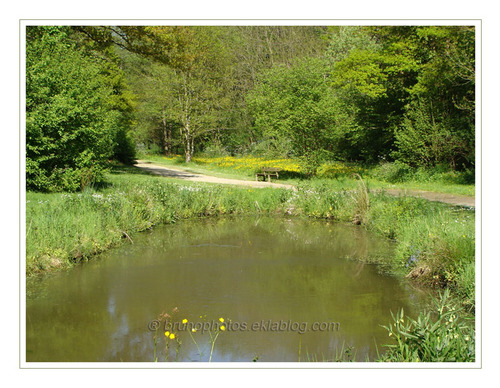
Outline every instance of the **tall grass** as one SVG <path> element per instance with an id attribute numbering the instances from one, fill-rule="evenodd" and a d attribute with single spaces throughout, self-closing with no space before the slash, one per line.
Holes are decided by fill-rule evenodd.
<path id="1" fill-rule="evenodd" d="M 403 309 L 399 310 L 395 314 L 391 312 L 392 320 L 387 326 L 383 326 L 388 332 L 387 342 L 382 344 L 375 344 L 377 349 L 377 356 L 373 359 L 367 358 L 363 360 L 357 359 L 356 348 L 343 345 L 340 349 L 336 349 L 334 356 L 330 358 L 320 357 L 314 354 L 306 354 L 304 359 L 300 359 L 300 341 L 299 345 L 299 361 L 318 362 L 354 362 L 358 361 L 393 362 L 474 362 L 476 358 L 475 349 L 475 335 L 474 320 L 468 315 L 464 315 L 462 309 L 450 296 L 450 291 L 446 290 L 433 300 L 433 305 L 427 310 L 422 312 L 414 319 L 406 315 Z"/>
<path id="2" fill-rule="evenodd" d="M 369 192 L 364 182 L 358 179 L 355 186 L 348 184 L 344 189 L 339 182 L 332 186 L 328 180 L 315 180 L 297 185 L 297 190 L 270 188 L 249 188 L 167 180 L 165 178 L 135 173 L 137 169 L 117 169 L 108 178 L 109 186 L 73 194 L 53 194 L 27 193 L 26 216 L 26 258 L 28 275 L 53 269 L 69 267 L 74 263 L 88 258 L 122 241 L 133 241 L 134 233 L 153 227 L 157 224 L 172 223 L 184 218 L 240 214 L 282 214 L 329 219 L 360 224 L 372 231 L 395 241 L 395 256 L 385 260 L 385 264 L 392 269 L 427 285 L 438 288 L 448 288 L 461 297 L 465 306 L 470 310 L 474 309 L 475 248 L 474 211 L 445 205 L 407 196 L 395 197 Z"/>
<path id="3" fill-rule="evenodd" d="M 262 189 L 245 189 L 229 186 L 220 186 L 187 182 L 173 183 L 162 178 L 145 175 L 118 174 L 109 176 L 110 185 L 102 190 L 89 189 L 81 193 L 42 194 L 38 193 L 27 193 L 26 214 L 26 258 L 28 275 L 52 269 L 69 267 L 75 262 L 86 259 L 118 243 L 125 238 L 131 241 L 134 233 L 150 228 L 157 224 L 171 223 L 183 218 L 248 213 L 267 213 L 277 211 L 291 197 L 291 191 L 268 188 Z"/>
<path id="4" fill-rule="evenodd" d="M 372 195 L 371 207 L 367 219 L 366 228 L 396 241 L 395 255 L 391 259 L 391 267 L 424 284 L 437 288 L 448 288 L 461 298 L 465 307 L 472 312 L 475 304 L 475 216 L 474 210 L 448 206 L 443 204 L 430 202 L 417 198 L 405 196 L 392 198 L 382 195 Z"/>

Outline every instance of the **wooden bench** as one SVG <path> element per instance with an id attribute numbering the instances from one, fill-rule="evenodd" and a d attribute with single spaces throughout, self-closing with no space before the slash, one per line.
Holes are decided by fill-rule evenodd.
<path id="1" fill-rule="evenodd" d="M 268 167 L 263 167 L 260 172 L 256 173 L 256 181 L 260 180 L 259 179 L 259 176 L 262 176 L 264 181 L 265 181 L 267 176 L 268 181 L 271 182 L 271 176 L 275 176 L 277 180 L 279 177 L 279 173 L 281 170 L 280 168 Z"/>

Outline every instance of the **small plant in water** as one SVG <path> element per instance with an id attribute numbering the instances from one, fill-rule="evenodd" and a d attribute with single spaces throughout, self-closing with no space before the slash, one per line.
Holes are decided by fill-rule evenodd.
<path id="1" fill-rule="evenodd" d="M 171 327 L 178 327 L 180 331 L 176 332 L 170 330 L 164 331 L 165 349 L 165 355 L 164 360 L 168 362 L 170 350 L 175 344 L 176 353 L 174 361 L 178 361 L 183 349 L 179 332 L 187 331 L 197 350 L 200 362 L 202 361 L 207 349 L 210 348 L 210 352 L 208 356 L 208 362 L 211 362 L 215 348 L 215 344 L 220 334 L 226 331 L 227 324 L 224 318 L 220 317 L 217 322 L 212 321 L 211 325 L 203 325 L 199 327 L 195 325 L 191 325 L 187 318 L 182 319 L 182 321 L 174 323 L 171 315 L 163 312 L 156 320 L 159 324 L 155 331 L 154 338 L 154 352 L 153 357 L 155 362 L 159 361 L 157 353 L 159 334 L 162 323 L 164 328 Z M 208 342 L 201 348 L 199 343 L 203 338 L 195 338 L 200 331 L 208 333 L 210 338 Z M 172 315 L 179 311 L 176 307 L 172 311 Z M 206 318 L 206 316 L 200 316 L 200 318 Z M 189 358 L 187 355 L 185 355 L 188 360 Z M 203 322 L 208 324 L 211 322 Z"/>

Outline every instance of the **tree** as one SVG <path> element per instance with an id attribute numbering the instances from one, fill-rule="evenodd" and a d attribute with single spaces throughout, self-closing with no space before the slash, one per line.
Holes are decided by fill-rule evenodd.
<path id="1" fill-rule="evenodd" d="M 158 28 L 120 27 L 78 27 L 95 42 L 116 42 L 126 60 L 126 69 L 140 102 L 137 107 L 137 124 L 135 128 L 135 136 L 140 143 L 159 145 L 164 152 L 169 152 L 180 145 L 191 153 L 195 150 L 215 149 L 221 152 L 243 152 L 259 141 L 259 133 L 254 133 L 244 96 L 253 86 L 260 72 L 275 64 L 284 63 L 288 66 L 302 56 L 309 54 L 320 55 L 320 48 L 326 44 L 321 38 L 322 29 L 317 27 L 254 26 Z M 179 43 L 173 46 L 170 42 L 176 39 Z M 137 55 L 125 55 L 131 52 Z"/>
<path id="2" fill-rule="evenodd" d="M 403 124 L 396 130 L 396 140 L 397 150 L 395 153 L 397 159 L 415 167 L 432 167 L 439 164 L 446 164 L 462 155 L 464 144 L 454 135 L 445 119 L 441 118 L 436 119 L 437 112 L 433 109 L 433 105 L 431 101 L 421 100 L 415 100 L 408 107 Z"/>
<path id="3" fill-rule="evenodd" d="M 189 54 L 184 48 L 191 39 L 191 29 L 186 26 L 75 26 L 74 29 L 78 31 L 90 41 L 94 42 L 98 49 L 102 50 L 111 46 L 116 46 L 129 52 L 137 54 L 174 68 L 181 68 L 192 59 Z"/>
<path id="4" fill-rule="evenodd" d="M 305 59 L 292 67 L 278 66 L 270 70 L 263 79 L 248 96 L 248 101 L 255 118 L 255 125 L 262 133 L 265 138 L 272 139 L 278 145 L 282 143 L 288 144 L 290 138 L 293 155 L 303 158 L 306 166 L 312 174 L 321 160 L 327 155 L 332 158 L 342 159 L 344 155 L 344 149 L 345 140 L 356 127 L 352 119 L 354 115 L 352 108 L 344 104 L 338 93 L 332 88 L 328 78 L 329 68 L 326 61 L 319 59 Z"/>
<path id="5" fill-rule="evenodd" d="M 226 28 L 231 37 L 229 46 L 233 54 L 234 65 L 232 70 L 233 84 L 231 115 L 231 130 L 224 133 L 223 140 L 229 149 L 242 152 L 250 150 L 253 152 L 265 148 L 269 145 L 267 140 L 262 140 L 262 135 L 252 123 L 253 118 L 247 105 L 246 96 L 249 91 L 253 89 L 260 80 L 265 72 L 275 66 L 291 67 L 299 61 L 308 57 L 321 57 L 327 44 L 325 37 L 326 31 L 324 27 L 318 26 L 235 26 Z"/>
<path id="6" fill-rule="evenodd" d="M 394 130 L 400 124 L 405 105 L 409 97 L 408 89 L 416 82 L 417 63 L 412 52 L 414 46 L 413 41 L 405 36 L 408 30 L 389 27 L 355 27 L 345 26 L 333 30 L 330 36 L 330 43 L 326 55 L 331 64 L 331 74 L 332 86 L 341 90 L 346 103 L 356 106 L 356 116 L 357 130 L 350 137 L 349 159 L 373 163 L 390 156 L 394 140 Z"/>
<path id="7" fill-rule="evenodd" d="M 65 190 L 73 191 L 102 180 L 106 161 L 113 155 L 116 137 L 123 123 L 122 113 L 116 106 L 116 91 L 109 79 L 109 69 L 104 66 L 101 58 L 89 55 L 77 48 L 70 29 L 66 27 L 27 27 L 26 65 L 26 172 L 27 188 L 44 191 Z"/>
<path id="8" fill-rule="evenodd" d="M 154 121 L 153 128 L 160 128 L 161 135 L 155 137 L 161 141 L 164 152 L 170 152 L 174 137 L 178 140 L 182 147 L 186 162 L 190 162 L 194 153 L 195 145 L 202 140 L 210 139 L 210 135 L 219 132 L 225 121 L 225 117 L 221 112 L 230 105 L 232 84 L 231 73 L 231 62 L 229 52 L 224 44 L 226 36 L 224 28 L 216 27 L 190 27 L 189 32 L 189 41 L 185 41 L 184 52 L 185 62 L 181 65 L 174 67 L 157 62 L 142 61 L 142 69 L 135 73 L 138 77 L 137 90 L 142 100 L 141 112 L 148 112 L 150 118 Z M 174 128 L 179 131 L 178 136 L 171 135 Z"/>
<path id="9" fill-rule="evenodd" d="M 417 82 L 410 90 L 411 100 L 408 104 L 404 120 L 396 132 L 396 143 L 398 147 L 394 156 L 414 166 L 434 166 L 438 164 L 446 164 L 453 169 L 460 168 L 469 168 L 474 165 L 475 131 L 475 33 L 473 27 L 463 26 L 442 27 L 430 26 L 415 28 L 415 39 L 418 39 L 421 62 Z M 422 158 L 416 153 L 412 155 L 411 150 L 418 147 L 428 156 Z"/>

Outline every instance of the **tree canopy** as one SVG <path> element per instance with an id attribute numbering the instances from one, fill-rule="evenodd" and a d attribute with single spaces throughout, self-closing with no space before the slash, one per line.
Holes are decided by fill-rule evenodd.
<path id="1" fill-rule="evenodd" d="M 109 59 L 78 47 L 69 28 L 61 27 L 29 27 L 27 35 L 26 73 L 26 168 L 28 189 L 53 190 L 61 189 L 73 191 L 101 180 L 106 160 L 114 156 L 120 159 L 130 158 L 133 151 L 130 146 L 127 152 L 126 126 L 130 124 L 130 116 L 132 108 L 131 95 L 127 95 L 123 77 L 119 70 Z"/>
<path id="2" fill-rule="evenodd" d="M 469 26 L 120 26 L 26 27 L 26 158 L 28 188 L 38 190 L 77 190 L 100 180 L 109 159 L 130 163 L 134 160 L 136 149 L 182 154 L 188 162 L 197 151 L 228 154 L 263 154 L 299 157 L 312 175 L 319 163 L 325 159 L 370 164 L 393 160 L 415 167 L 445 165 L 453 170 L 474 168 L 475 147 L 475 29 Z"/>

